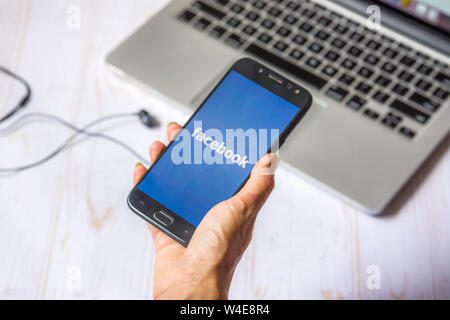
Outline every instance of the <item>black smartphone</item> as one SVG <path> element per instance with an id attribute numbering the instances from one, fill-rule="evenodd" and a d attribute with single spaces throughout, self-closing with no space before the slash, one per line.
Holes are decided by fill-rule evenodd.
<path id="1" fill-rule="evenodd" d="M 183 245 L 187 246 L 196 228 L 209 210 L 218 203 L 233 196 L 246 182 L 253 167 L 260 158 L 281 146 L 289 134 L 299 122 L 311 106 L 312 96 L 307 90 L 287 79 L 260 63 L 248 58 L 242 58 L 235 63 L 191 117 L 177 136 L 160 155 L 133 189 L 128 196 L 128 206 L 138 215 Z"/>

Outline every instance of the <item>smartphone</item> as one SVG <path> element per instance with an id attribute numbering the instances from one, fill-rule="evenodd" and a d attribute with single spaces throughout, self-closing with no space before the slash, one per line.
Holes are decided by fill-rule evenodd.
<path id="1" fill-rule="evenodd" d="M 235 63 L 194 113 L 177 136 L 160 155 L 144 176 L 131 191 L 128 197 L 128 204 L 132 211 L 183 245 L 187 246 L 196 228 L 209 210 L 218 203 L 231 197 L 240 190 L 247 180 L 253 167 L 260 158 L 280 147 L 311 106 L 312 96 L 307 90 L 280 75 L 266 66 L 249 58 L 242 58 Z"/>

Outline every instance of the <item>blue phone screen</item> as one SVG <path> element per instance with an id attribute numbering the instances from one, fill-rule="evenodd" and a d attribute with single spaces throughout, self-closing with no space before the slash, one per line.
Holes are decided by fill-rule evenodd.
<path id="1" fill-rule="evenodd" d="M 254 165 L 265 153 L 301 109 L 232 69 L 186 126 L 181 133 L 138 186 L 140 190 L 196 227 L 211 208 L 220 202 L 232 196 L 250 173 Z"/>

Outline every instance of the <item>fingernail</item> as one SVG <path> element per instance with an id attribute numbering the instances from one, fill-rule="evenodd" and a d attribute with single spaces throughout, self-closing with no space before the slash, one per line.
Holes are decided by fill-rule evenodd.
<path id="1" fill-rule="evenodd" d="M 270 167 L 271 162 L 271 158 L 270 154 L 268 154 L 264 156 L 261 162 L 263 168 L 264 167 L 266 168 Z"/>
<path id="2" fill-rule="evenodd" d="M 278 156 L 275 154 L 270 153 L 270 154 L 265 155 L 263 159 L 262 160 L 262 167 L 269 168 L 272 166 L 274 166 L 274 169 L 276 169 L 278 165 L 276 157 Z"/>
<path id="3" fill-rule="evenodd" d="M 143 166 L 142 163 L 138 162 L 135 164 L 135 169 L 140 166 Z"/>
<path id="4" fill-rule="evenodd" d="M 176 122 L 172 121 L 173 122 L 169 122 L 167 126 L 168 127 L 169 127 L 174 124 L 176 124 Z"/>

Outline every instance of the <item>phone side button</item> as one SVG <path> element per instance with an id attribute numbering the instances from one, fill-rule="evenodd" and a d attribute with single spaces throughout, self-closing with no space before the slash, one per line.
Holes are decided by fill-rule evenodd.
<path id="1" fill-rule="evenodd" d="M 171 225 L 174 221 L 174 219 L 170 216 L 164 212 L 160 210 L 154 212 L 153 217 L 154 217 L 156 221 L 160 222 L 162 225 L 167 226 Z"/>

